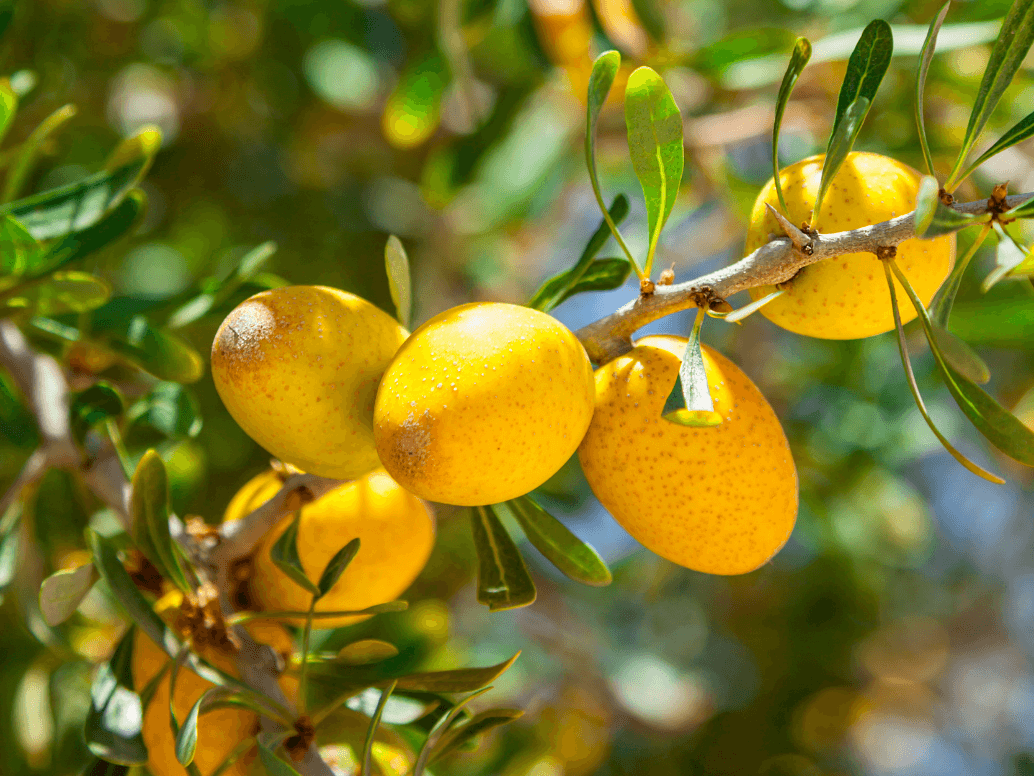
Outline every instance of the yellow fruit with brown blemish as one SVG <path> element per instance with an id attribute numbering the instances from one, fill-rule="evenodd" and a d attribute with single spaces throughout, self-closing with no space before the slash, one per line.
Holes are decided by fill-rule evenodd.
<path id="1" fill-rule="evenodd" d="M 376 400 L 374 430 L 378 453 L 387 471 L 405 488 L 428 500 L 464 506 L 498 503 L 527 493 L 550 478 L 574 453 L 592 417 L 594 390 L 591 364 L 580 342 L 568 329 L 547 314 L 521 306 L 498 303 L 472 303 L 449 309 L 419 327 L 400 349 L 383 378 Z"/>
<path id="2" fill-rule="evenodd" d="M 426 565 L 434 544 L 435 524 L 433 512 L 427 503 L 404 490 L 380 468 L 359 479 L 340 486 L 302 508 L 297 543 L 299 558 L 309 579 L 316 583 L 333 555 L 354 538 L 360 538 L 360 550 L 337 582 L 316 605 L 316 612 L 359 610 L 395 599 L 409 587 Z M 265 536 L 254 554 L 249 587 L 251 606 L 260 611 L 306 611 L 311 603 L 311 594 L 287 577 L 270 559 L 271 547 L 289 525 L 291 518 L 286 518 Z M 224 520 L 243 517 L 277 493 L 282 483 L 275 472 L 269 471 L 252 478 L 230 501 Z M 338 627 L 358 621 L 361 617 L 340 617 L 319 620 L 320 628 Z"/>
<path id="3" fill-rule="evenodd" d="M 228 410 L 245 432 L 270 453 L 306 472 L 342 479 L 359 477 L 379 466 L 373 442 L 372 415 L 378 381 L 408 333 L 393 318 L 363 299 L 343 291 L 321 286 L 289 286 L 258 293 L 234 309 L 221 324 L 212 347 L 212 372 L 217 390 Z"/>
<path id="4" fill-rule="evenodd" d="M 718 427 L 688 428 L 662 420 L 662 410 L 678 374 L 687 340 L 670 336 L 650 336 L 639 340 L 633 350 L 596 370 L 596 411 L 578 454 L 588 482 L 601 503 L 632 536 L 652 551 L 680 565 L 712 574 L 738 574 L 752 571 L 767 562 L 786 543 L 795 523 L 798 504 L 797 474 L 785 434 L 773 410 L 758 389 L 739 368 L 723 356 L 704 345 L 703 356 L 714 408 L 724 419 Z"/>
<path id="5" fill-rule="evenodd" d="M 808 336 L 830 339 L 856 339 L 880 334 L 895 329 L 890 296 L 881 262 L 873 253 L 852 253 L 826 259 L 803 268 L 788 285 L 786 293 L 760 308 L 763 315 L 784 329 Z M 821 176 L 824 155 L 810 157 L 781 171 L 780 180 L 791 223 L 809 222 L 824 234 L 852 230 L 913 212 L 922 176 L 918 171 L 893 159 L 872 153 L 857 152 L 849 154 L 825 195 L 816 224 L 812 214 Z M 897 246 L 896 262 L 926 305 L 954 266 L 955 240 L 953 233 L 929 240 L 910 239 Z M 753 208 L 745 249 L 748 255 L 775 236 L 784 233 L 765 205 L 780 209 L 773 181 L 763 188 Z M 895 281 L 903 323 L 917 316 L 900 285 Z M 771 285 L 749 290 L 755 301 L 775 290 Z"/>
<path id="6" fill-rule="evenodd" d="M 199 719 L 194 763 L 203 776 L 207 776 L 220 766 L 236 747 L 259 731 L 259 717 L 253 711 L 232 707 L 206 711 Z M 169 718 L 170 680 L 166 671 L 145 711 L 141 733 L 148 751 L 147 767 L 154 776 L 187 776 L 187 770 L 177 762 Z M 139 627 L 135 632 L 131 664 L 134 686 L 139 693 L 171 659 Z M 184 665 L 177 673 L 174 706 L 178 723 L 183 723 L 197 699 L 214 685 Z M 292 639 L 282 626 L 274 622 L 251 622 L 246 626 L 251 637 L 261 644 L 267 644 L 287 662 L 293 649 Z M 194 642 L 199 655 L 208 663 L 233 676 L 238 676 L 232 650 L 224 644 L 208 643 L 203 646 L 204 634 L 196 633 Z M 179 591 L 173 591 L 159 600 L 155 610 L 170 625 L 175 625 L 183 597 Z M 226 771 L 227 776 L 246 776 L 257 751 L 251 748 Z M 297 693 L 297 679 L 285 676 L 281 680 L 281 687 L 290 699 Z"/>

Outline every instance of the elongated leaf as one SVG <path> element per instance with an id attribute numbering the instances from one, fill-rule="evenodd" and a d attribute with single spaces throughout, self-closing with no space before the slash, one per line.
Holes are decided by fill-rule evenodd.
<path id="1" fill-rule="evenodd" d="M 359 776 L 372 776 L 371 764 L 373 743 L 386 705 L 398 682 L 392 682 L 382 693 L 370 723 L 363 749 L 362 766 Z"/>
<path id="2" fill-rule="evenodd" d="M 775 110 L 772 135 L 772 146 L 773 180 L 780 206 L 784 215 L 789 213 L 786 205 L 780 181 L 779 144 L 779 134 L 784 113 L 797 80 L 810 59 L 812 52 L 811 42 L 806 38 L 800 36 L 796 41 L 785 73 L 779 89 Z"/>
<path id="3" fill-rule="evenodd" d="M 612 576 L 605 563 L 594 548 L 580 539 L 558 520 L 544 509 L 529 496 L 523 496 L 500 505 L 512 514 L 520 524 L 530 542 L 552 563 L 569 578 L 592 586 L 604 586 L 610 584 Z"/>
<path id="4" fill-rule="evenodd" d="M 929 174 L 932 176 L 936 175 L 925 128 L 924 113 L 926 79 L 936 46 L 938 33 L 945 20 L 951 1 L 947 0 L 931 23 L 920 54 L 920 61 L 916 79 L 914 102 L 914 109 L 920 143 Z"/>
<path id="5" fill-rule="evenodd" d="M 519 651 L 507 660 L 495 665 L 482 668 L 472 668 L 416 673 L 398 677 L 397 691 L 419 691 L 439 693 L 455 693 L 470 692 L 485 687 L 509 669 L 520 655 Z"/>
<path id="6" fill-rule="evenodd" d="M 454 727 L 442 735 L 429 760 L 430 764 L 455 752 L 478 736 L 495 728 L 509 723 L 523 716 L 524 712 L 518 709 L 494 709 L 477 714 L 473 718 L 463 725 Z"/>
<path id="7" fill-rule="evenodd" d="M 678 425 L 694 427 L 712 427 L 720 424 L 722 420 L 720 413 L 715 412 L 707 377 L 700 341 L 700 332 L 706 313 L 704 308 L 699 308 L 690 334 L 677 378 L 662 411 L 662 419 Z"/>
<path id="8" fill-rule="evenodd" d="M 891 266 L 897 279 L 905 289 L 918 313 L 935 359 L 945 383 L 961 409 L 982 434 L 1003 453 L 1028 466 L 1034 466 L 1034 433 L 1017 418 L 977 385 L 949 364 L 939 349 L 929 316 L 905 275 L 893 262 Z"/>
<path id="9" fill-rule="evenodd" d="M 392 235 L 388 238 L 385 248 L 385 260 L 391 297 L 395 305 L 398 319 L 403 326 L 409 328 L 412 304 L 412 295 L 410 267 L 407 252 L 398 237 Z"/>
<path id="10" fill-rule="evenodd" d="M 471 511 L 473 537 L 478 559 L 477 590 L 477 601 L 488 606 L 491 611 L 522 607 L 533 603 L 536 597 L 536 589 L 518 549 L 491 507 L 475 507 Z"/>
<path id="11" fill-rule="evenodd" d="M 1015 0 L 1006 17 L 990 56 L 970 117 L 958 157 L 946 187 L 950 192 L 958 182 L 956 176 L 1002 95 L 1011 82 L 1034 41 L 1034 0 Z"/>
<path id="12" fill-rule="evenodd" d="M 17 111 L 18 103 L 18 98 L 8 81 L 5 78 L 0 84 L 0 142 L 2 142 L 10 126 Z"/>
<path id="13" fill-rule="evenodd" d="M 244 284 L 253 279 L 277 249 L 276 242 L 268 241 L 250 250 L 242 257 L 229 277 L 222 281 L 212 278 L 202 284 L 203 292 L 182 305 L 170 315 L 166 323 L 169 328 L 180 328 L 201 318 L 210 312 L 218 305 L 225 300 Z"/>
<path id="14" fill-rule="evenodd" d="M 961 284 L 962 278 L 970 262 L 991 231 L 991 225 L 986 223 L 965 254 L 957 260 L 954 268 L 935 294 L 930 304 L 929 311 L 932 322 L 947 330 L 953 303 Z"/>
<path id="15" fill-rule="evenodd" d="M 935 177 L 929 175 L 922 178 L 917 195 L 914 216 L 914 227 L 917 236 L 923 237 L 932 224 L 937 206 L 940 202 L 939 197 L 939 184 Z"/>
<path id="16" fill-rule="evenodd" d="M 162 141 L 162 134 L 160 129 L 157 125 L 149 124 L 140 127 L 130 136 L 122 140 L 109 156 L 104 165 L 105 171 L 114 171 L 125 165 L 130 164 L 139 159 L 146 159 L 149 165 L 161 147 Z"/>
<path id="17" fill-rule="evenodd" d="M 142 190 L 132 189 L 110 213 L 97 222 L 85 228 L 68 234 L 52 245 L 42 257 L 37 266 L 32 267 L 31 275 L 35 277 L 55 271 L 110 245 L 127 233 L 138 224 L 146 207 L 146 196 Z"/>
<path id="18" fill-rule="evenodd" d="M 71 405 L 73 433 L 81 440 L 89 428 L 109 418 L 116 417 L 122 413 L 124 405 L 121 395 L 114 386 L 106 382 L 101 381 L 74 396 Z"/>
<path id="19" fill-rule="evenodd" d="M 997 141 L 974 161 L 959 178 L 964 179 L 974 170 L 988 160 L 1002 151 L 1028 139 L 1034 134 L 1034 113 L 1031 113 L 1004 133 Z"/>
<path id="20" fill-rule="evenodd" d="M 91 690 L 91 705 L 86 717 L 84 732 L 87 745 L 93 754 L 111 762 L 126 765 L 144 764 L 147 760 L 147 750 L 141 735 L 143 712 L 139 696 L 134 691 L 131 668 L 133 641 L 132 628 L 120 642 L 110 660 L 101 666 L 96 675 Z"/>
<path id="21" fill-rule="evenodd" d="M 103 344 L 111 351 L 159 379 L 182 383 L 193 383 L 200 379 L 204 370 L 204 361 L 194 348 L 181 338 L 170 332 L 154 328 L 144 315 L 136 315 L 128 323 L 106 333 L 108 337 Z"/>
<path id="22" fill-rule="evenodd" d="M 568 270 L 555 275 L 540 286 L 526 306 L 545 312 L 552 310 L 565 299 L 580 291 L 574 289 L 589 271 L 595 257 L 611 235 L 609 224 L 605 220 L 593 234 L 575 265 Z M 622 194 L 615 198 L 609 210 L 610 218 L 615 225 L 620 224 L 628 214 L 628 199 Z"/>
<path id="23" fill-rule="evenodd" d="M 827 151 L 827 157 L 832 149 L 833 139 L 841 123 L 845 120 L 849 107 L 861 98 L 866 98 L 871 105 L 893 56 L 893 37 L 890 26 L 884 20 L 873 20 L 863 31 L 848 61 L 847 70 L 840 90 L 834 122 Z"/>
<path id="24" fill-rule="evenodd" d="M 20 544 L 20 538 L 19 523 L 17 519 L 9 519 L 6 525 L 0 525 L 0 600 L 2 600 L 2 593 L 13 580 L 17 570 Z"/>
<path id="25" fill-rule="evenodd" d="M 300 513 L 296 513 L 291 523 L 270 549 L 270 556 L 275 565 L 293 581 L 314 595 L 319 594 L 319 589 L 306 575 L 299 556 L 297 546 L 297 539 Z"/>
<path id="26" fill-rule="evenodd" d="M 0 216 L 0 276 L 6 276 L 15 277 L 23 275 L 39 262 L 39 258 L 43 250 L 38 242 L 18 220 L 9 215 Z"/>
<path id="27" fill-rule="evenodd" d="M 363 665 L 382 661 L 393 657 L 399 654 L 399 650 L 393 645 L 387 642 L 374 639 L 365 639 L 348 644 L 337 653 L 336 660 L 351 665 Z"/>
<path id="28" fill-rule="evenodd" d="M 68 104 L 58 109 L 37 126 L 22 145 L 19 152 L 13 161 L 7 173 L 2 198 L 2 202 L 10 202 L 17 194 L 36 161 L 41 147 L 51 135 L 76 115 L 77 110 L 74 105 Z"/>
<path id="29" fill-rule="evenodd" d="M 202 420 L 197 400 L 187 388 L 175 382 L 161 382 L 153 388 L 151 392 L 130 408 L 127 415 L 131 420 L 144 422 L 167 436 L 175 438 L 196 437 L 202 427 Z"/>
<path id="30" fill-rule="evenodd" d="M 356 537 L 350 541 L 334 555 L 328 563 L 321 576 L 318 583 L 318 598 L 326 595 L 334 586 L 360 549 L 360 539 Z"/>
<path id="31" fill-rule="evenodd" d="M 7 308 L 31 309 L 37 314 L 48 316 L 66 313 L 83 313 L 98 308 L 107 302 L 110 297 L 111 289 L 107 282 L 98 277 L 84 272 L 66 271 L 54 273 L 47 278 L 30 283 L 16 293 L 0 293 L 0 299 Z"/>
<path id="32" fill-rule="evenodd" d="M 69 618 L 75 611 L 98 577 L 97 573 L 92 563 L 87 563 L 74 569 L 60 570 L 43 579 L 39 595 L 40 608 L 45 622 L 51 627 L 55 627 Z"/>
<path id="33" fill-rule="evenodd" d="M 460 701 L 438 720 L 429 732 L 419 753 L 413 769 L 413 776 L 423 776 L 425 768 L 429 761 L 431 754 L 441 735 L 448 730 L 455 719 L 464 709 L 468 703 L 491 688 L 486 688 L 468 696 Z"/>
<path id="34" fill-rule="evenodd" d="M 946 329 L 932 322 L 932 329 L 942 354 L 946 361 L 967 378 L 978 384 L 987 384 L 990 379 L 990 371 L 988 366 L 970 346 Z"/>
<path id="35" fill-rule="evenodd" d="M 661 77 L 651 68 L 642 66 L 629 75 L 625 95 L 625 111 L 629 149 L 634 169 L 642 187 L 646 205 L 649 231 L 649 252 L 643 271 L 648 277 L 661 232 L 678 196 L 683 172 L 684 160 L 683 129 L 681 114 L 668 88 Z"/>
<path id="36" fill-rule="evenodd" d="M 1032 250 L 1024 245 L 1020 244 L 1002 223 L 994 223 L 993 227 L 1000 238 L 996 253 L 996 266 L 985 278 L 981 284 L 981 291 L 986 294 L 989 290 L 1001 280 L 1028 261 L 1032 255 Z"/>
<path id="37" fill-rule="evenodd" d="M 393 725 L 407 725 L 424 717 L 431 711 L 440 705 L 439 701 L 422 698 L 413 698 L 394 694 L 388 701 L 382 713 L 382 722 Z M 346 700 L 347 708 L 361 713 L 368 717 L 372 717 L 383 696 L 382 689 L 371 687 Z"/>
<path id="38" fill-rule="evenodd" d="M 812 226 L 816 229 L 820 219 L 821 207 L 826 193 L 852 149 L 870 106 L 870 101 L 866 96 L 861 96 L 849 105 L 830 137 L 827 152 L 824 158 L 819 187 L 812 219 Z"/>
<path id="39" fill-rule="evenodd" d="M 206 697 L 207 693 L 203 693 L 192 706 L 179 729 L 175 739 L 175 747 L 176 759 L 180 764 L 185 766 L 192 763 L 196 752 L 198 719 L 202 704 Z"/>
<path id="40" fill-rule="evenodd" d="M 297 770 L 285 761 L 281 759 L 266 745 L 265 745 L 260 738 L 257 744 L 258 748 L 260 762 L 265 769 L 268 776 L 300 776 Z"/>
<path id="41" fill-rule="evenodd" d="M 134 539 L 165 577 L 171 580 L 184 592 L 191 589 L 174 547 L 169 527 L 170 513 L 168 480 L 164 464 L 156 450 L 147 451 L 141 459 L 132 478 L 131 513 Z"/>
<path id="42" fill-rule="evenodd" d="M 915 228 L 916 236 L 923 239 L 930 239 L 957 231 L 970 225 L 988 222 L 989 216 L 972 215 L 959 212 L 948 206 L 944 205 L 939 196 L 939 186 L 935 178 L 926 175 L 921 183 L 917 198 L 915 214 Z"/>

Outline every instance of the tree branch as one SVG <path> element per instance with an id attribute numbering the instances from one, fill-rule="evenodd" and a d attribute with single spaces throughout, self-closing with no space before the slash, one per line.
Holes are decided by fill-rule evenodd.
<path id="1" fill-rule="evenodd" d="M 592 361 L 602 365 L 632 349 L 631 335 L 642 326 L 673 313 L 697 306 L 697 300 L 719 301 L 746 289 L 788 281 L 803 267 L 843 254 L 861 252 L 875 253 L 877 248 L 895 246 L 915 236 L 913 212 L 887 221 L 853 230 L 813 236 L 811 243 L 812 252 L 807 254 L 795 249 L 790 239 L 783 237 L 775 238 L 744 258 L 728 266 L 689 281 L 669 286 L 657 286 L 653 294 L 638 297 L 612 314 L 584 327 L 576 332 Z M 991 212 L 990 200 L 982 200 L 953 206 L 957 212 L 980 215 Z M 1004 208 L 1015 207 L 1034 196 L 1028 193 L 1006 197 Z"/>

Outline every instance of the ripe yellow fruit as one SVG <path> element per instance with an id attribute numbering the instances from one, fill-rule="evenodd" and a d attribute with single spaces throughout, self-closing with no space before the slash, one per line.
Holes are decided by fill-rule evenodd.
<path id="1" fill-rule="evenodd" d="M 217 331 L 212 350 L 212 372 L 217 390 L 230 413 L 249 436 L 278 458 L 307 472 L 341 479 L 360 477 L 379 465 L 373 443 L 372 426 L 373 404 L 379 379 L 408 333 L 393 318 L 360 297 L 335 289 L 321 286 L 289 286 L 262 292 L 246 300 L 229 314 Z"/>
<path id="2" fill-rule="evenodd" d="M 788 291 L 760 309 L 763 315 L 779 326 L 802 335 L 830 339 L 853 339 L 876 335 L 895 329 L 889 293 L 881 261 L 872 253 L 853 253 L 830 258 L 803 268 L 790 282 Z M 922 176 L 918 171 L 893 159 L 876 154 L 857 152 L 850 154 L 827 190 L 816 225 L 812 212 L 819 185 L 824 155 L 811 157 L 780 171 L 780 181 L 791 222 L 798 226 L 806 221 L 823 233 L 852 230 L 900 216 L 914 210 Z M 928 240 L 910 239 L 897 246 L 896 262 L 927 305 L 954 265 L 955 239 L 953 234 Z M 783 231 L 765 205 L 780 209 L 773 180 L 762 189 L 753 209 L 745 248 L 747 255 L 769 241 L 771 235 L 783 235 Z M 903 323 L 917 316 L 900 285 L 896 286 Z M 775 290 L 771 285 L 749 290 L 755 301 Z"/>
<path id="3" fill-rule="evenodd" d="M 452 308 L 424 323 L 404 344 L 383 377 L 375 405 L 374 434 L 379 455 L 387 471 L 407 490 L 432 501 L 467 506 L 497 503 L 526 494 L 552 476 L 574 453 L 592 417 L 594 392 L 591 364 L 581 344 L 571 332 L 549 315 L 521 306 L 498 303 L 473 303 Z"/>
<path id="4" fill-rule="evenodd" d="M 354 538 L 360 538 L 360 550 L 335 585 L 317 604 L 316 612 L 359 610 L 395 599 L 409 587 L 426 565 L 434 544 L 435 522 L 430 506 L 398 485 L 381 468 L 358 480 L 339 486 L 316 501 L 302 508 L 297 543 L 299 558 L 309 579 L 316 583 L 333 555 Z M 270 557 L 270 548 L 291 523 L 287 517 L 263 539 L 255 553 L 249 590 L 253 606 L 260 611 L 306 611 L 312 596 L 274 565 Z M 225 515 L 226 520 L 241 517 L 262 504 L 279 490 L 281 483 L 276 474 L 270 471 L 254 477 L 232 498 Z M 363 619 L 358 617 L 319 619 L 320 627 L 339 627 Z"/>
<path id="5" fill-rule="evenodd" d="M 257 734 L 259 727 L 259 716 L 253 712 L 238 708 L 222 708 L 205 712 L 199 719 L 197 742 L 194 761 L 203 776 L 207 776 L 219 766 L 242 741 Z M 148 751 L 148 769 L 155 776 L 186 776 L 187 770 L 177 762 L 169 715 L 169 672 L 161 681 L 144 714 L 142 736 Z M 137 629 L 134 639 L 131 667 L 135 688 L 139 693 L 170 659 L 142 630 Z M 182 724 L 196 700 L 213 685 L 185 666 L 177 674 L 175 692 L 175 709 L 177 720 Z M 294 647 L 291 638 L 283 627 L 274 622 L 251 622 L 247 627 L 252 637 L 261 643 L 267 644 L 286 660 Z M 199 647 L 199 654 L 208 662 L 225 672 L 237 675 L 232 655 L 212 645 Z M 156 610 L 167 622 L 172 623 L 183 599 L 180 591 L 173 591 L 159 600 Z M 257 750 L 251 749 L 225 772 L 228 776 L 245 776 Z M 281 686 L 290 697 L 296 694 L 296 679 L 286 677 L 281 679 Z"/>
<path id="6" fill-rule="evenodd" d="M 676 379 L 686 344 L 684 337 L 652 336 L 641 339 L 633 350 L 596 370 L 596 412 L 579 450 L 580 461 L 593 492 L 613 516 L 635 538 L 652 551 L 682 566 L 712 574 L 738 574 L 752 571 L 767 562 L 786 542 L 794 526 L 798 505 L 798 484 L 795 466 L 779 420 L 759 390 L 737 366 L 705 345 L 703 355 L 712 399 L 724 422 L 713 428 L 688 428 L 661 419 L 664 403 Z"/>

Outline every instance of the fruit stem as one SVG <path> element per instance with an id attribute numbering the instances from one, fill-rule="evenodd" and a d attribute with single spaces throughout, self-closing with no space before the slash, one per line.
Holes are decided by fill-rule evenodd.
<path id="1" fill-rule="evenodd" d="M 307 702 L 308 657 L 314 611 L 319 598 L 319 594 L 313 594 L 309 609 L 307 613 L 303 633 L 299 685 L 298 711 L 299 715 L 305 715 Z"/>

